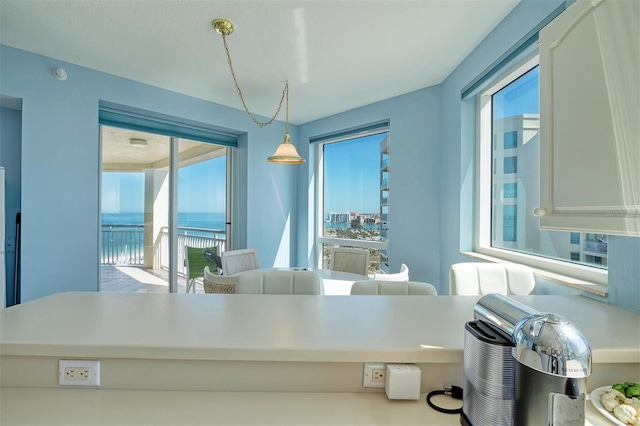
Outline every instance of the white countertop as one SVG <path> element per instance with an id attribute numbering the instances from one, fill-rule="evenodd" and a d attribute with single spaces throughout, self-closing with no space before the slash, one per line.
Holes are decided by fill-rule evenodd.
<path id="1" fill-rule="evenodd" d="M 463 362 L 463 323 L 473 319 L 473 308 L 478 298 L 459 296 L 344 296 L 181 294 L 112 294 L 85 292 L 70 292 L 57 294 L 0 311 L 0 355 L 107 357 L 158 359 L 351 362 L 374 361 L 414 363 Z M 591 345 L 594 363 L 640 363 L 640 315 L 579 296 L 519 296 L 513 298 L 537 310 L 555 313 L 566 317 L 582 330 Z"/>
<path id="2" fill-rule="evenodd" d="M 99 425 L 262 425 L 395 425 L 429 425 L 436 426 L 459 425 L 459 415 L 450 415 L 437 412 L 426 405 L 424 393 L 420 400 L 388 400 L 383 393 L 318 393 L 150 391 L 10 388 L 0 388 L 0 422 L 3 426 L 32 425 L 80 425 L 84 426 Z M 612 425 L 587 400 L 586 405 L 586 426 L 607 426 Z M 443 397 L 433 401 L 445 408 L 456 408 L 461 406 L 461 401 Z"/>

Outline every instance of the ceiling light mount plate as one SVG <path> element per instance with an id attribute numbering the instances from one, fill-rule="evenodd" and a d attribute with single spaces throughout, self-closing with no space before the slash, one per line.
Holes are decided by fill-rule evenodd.
<path id="1" fill-rule="evenodd" d="M 138 138 L 130 138 L 129 141 L 130 145 L 138 147 L 143 147 L 148 145 L 148 141 L 146 139 Z"/>
<path id="2" fill-rule="evenodd" d="M 233 33 L 235 29 L 235 25 L 230 21 L 223 18 L 213 19 L 212 24 L 213 28 L 220 34 L 225 36 Z"/>

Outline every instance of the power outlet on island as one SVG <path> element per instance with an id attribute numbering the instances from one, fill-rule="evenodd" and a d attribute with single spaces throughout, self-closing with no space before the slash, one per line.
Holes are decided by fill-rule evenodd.
<path id="1" fill-rule="evenodd" d="M 363 387 L 384 388 L 386 379 L 386 365 L 383 363 L 364 363 L 363 380 Z"/>
<path id="2" fill-rule="evenodd" d="M 100 360 L 59 360 L 58 379 L 59 385 L 64 386 L 100 386 Z"/>

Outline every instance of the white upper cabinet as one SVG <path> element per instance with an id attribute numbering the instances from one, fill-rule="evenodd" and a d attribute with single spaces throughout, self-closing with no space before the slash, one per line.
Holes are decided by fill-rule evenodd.
<path id="1" fill-rule="evenodd" d="M 602 0 L 586 1 L 578 0 L 540 32 L 540 86 L 541 144 L 540 207 L 534 212 L 539 216 L 541 229 L 571 230 L 592 233 L 640 236 L 640 0 Z"/>

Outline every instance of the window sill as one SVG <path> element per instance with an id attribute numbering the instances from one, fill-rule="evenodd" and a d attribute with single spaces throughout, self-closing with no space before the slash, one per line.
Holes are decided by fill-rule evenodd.
<path id="1" fill-rule="evenodd" d="M 583 291 L 602 297 L 606 297 L 608 293 L 607 286 L 578 279 L 573 277 L 552 272 L 542 269 L 529 266 L 531 267 L 536 277 L 556 283 L 565 286 Z M 461 252 L 462 255 L 489 262 L 498 263 L 514 263 L 492 256 L 475 252 Z"/>

